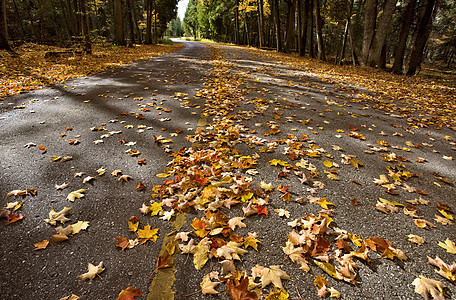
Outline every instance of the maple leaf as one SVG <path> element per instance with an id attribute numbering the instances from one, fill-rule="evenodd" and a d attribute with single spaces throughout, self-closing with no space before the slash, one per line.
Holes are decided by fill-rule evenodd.
<path id="1" fill-rule="evenodd" d="M 437 256 L 436 257 L 435 259 L 428 257 L 428 263 L 441 269 L 439 270 L 435 270 L 436 273 L 453 282 L 455 282 L 456 280 L 456 261 L 455 263 L 454 261 L 452 265 L 449 265 Z"/>
<path id="2" fill-rule="evenodd" d="M 157 202 L 153 202 L 149 208 L 150 213 L 151 211 L 151 216 L 154 216 L 159 214 L 159 212 L 163 210 L 161 203 Z"/>
<path id="3" fill-rule="evenodd" d="M 80 297 L 74 294 L 58 299 L 61 300 L 76 300 L 80 299 Z"/>
<path id="4" fill-rule="evenodd" d="M 288 162 L 275 159 L 269 161 L 270 165 L 275 166 L 279 165 L 285 167 L 290 166 L 290 164 Z"/>
<path id="5" fill-rule="evenodd" d="M 15 190 L 8 192 L 6 195 L 7 197 L 12 196 L 23 196 L 28 194 L 27 191 L 28 190 Z"/>
<path id="6" fill-rule="evenodd" d="M 194 251 L 194 260 L 193 258 L 194 265 L 196 270 L 201 270 L 204 266 L 208 260 L 208 254 L 210 247 L 209 249 L 208 240 L 206 239 L 202 239 L 198 244 L 192 251 Z M 192 242 L 192 240 L 188 243 Z"/>
<path id="7" fill-rule="evenodd" d="M 122 181 L 127 182 L 130 180 L 132 180 L 132 177 L 128 175 L 121 175 L 118 179 L 118 181 Z"/>
<path id="8" fill-rule="evenodd" d="M 96 170 L 96 171 L 98 174 L 98 176 L 101 176 L 105 174 L 106 170 L 106 169 L 102 167 Z"/>
<path id="9" fill-rule="evenodd" d="M 249 285 L 249 278 L 245 275 L 240 281 L 232 279 L 229 279 L 226 284 L 226 286 L 229 296 L 234 300 L 254 300 L 258 299 L 258 294 L 253 291 L 250 292 L 248 289 Z"/>
<path id="10" fill-rule="evenodd" d="M 45 219 L 45 223 L 46 222 L 52 225 L 56 225 L 57 222 L 64 223 L 70 220 L 64 216 L 73 208 L 71 207 L 64 207 L 61 211 L 57 212 L 56 213 L 52 207 L 51 210 L 49 213 L 49 219 Z"/>
<path id="11" fill-rule="evenodd" d="M 35 246 L 34 250 L 36 251 L 37 250 L 42 250 L 46 249 L 47 245 L 48 247 L 49 241 L 50 240 L 44 240 L 40 242 L 39 242 L 33 245 Z"/>
<path id="12" fill-rule="evenodd" d="M 240 260 L 240 259 L 239 255 L 243 255 L 249 252 L 245 250 L 238 247 L 242 245 L 243 244 L 231 241 L 225 245 L 217 249 L 217 256 L 222 257 L 226 259 L 231 259 Z"/>
<path id="13" fill-rule="evenodd" d="M 212 282 L 210 276 L 210 274 L 206 274 L 203 278 L 203 280 L 200 284 L 200 285 L 202 289 L 202 293 L 206 295 L 207 294 L 218 294 L 218 292 L 214 289 L 221 283 L 219 282 Z"/>
<path id="14" fill-rule="evenodd" d="M 415 219 L 415 221 L 414 222 L 416 226 L 420 228 L 426 229 L 429 227 L 427 226 L 432 227 L 436 227 L 435 225 L 426 220 L 422 219 Z"/>
<path id="15" fill-rule="evenodd" d="M 116 177 L 121 174 L 122 174 L 122 170 L 120 169 L 116 169 L 118 170 L 114 170 L 111 174 L 112 176 Z"/>
<path id="16" fill-rule="evenodd" d="M 83 183 L 87 183 L 92 181 L 96 179 L 94 178 L 96 177 L 88 176 L 83 179 Z"/>
<path id="17" fill-rule="evenodd" d="M 267 286 L 267 285 L 271 283 L 276 287 L 282 289 L 283 289 L 282 280 L 281 282 L 282 279 L 287 280 L 291 280 L 291 278 L 284 271 L 279 268 L 281 267 L 277 265 L 273 265 L 268 268 L 264 268 L 261 272 L 261 283 L 263 288 Z"/>
<path id="18" fill-rule="evenodd" d="M 413 234 L 409 234 L 408 237 L 409 239 L 408 240 L 413 243 L 420 245 L 424 244 L 425 242 L 425 240 L 421 237 Z"/>
<path id="19" fill-rule="evenodd" d="M 289 218 L 290 216 L 290 212 L 284 209 L 276 209 L 273 211 L 277 212 L 279 216 Z"/>
<path id="20" fill-rule="evenodd" d="M 116 237 L 117 243 L 115 245 L 116 247 L 120 247 L 122 250 L 122 251 L 126 249 L 130 244 L 128 239 L 124 237 L 118 237 L 117 239 Z"/>
<path id="21" fill-rule="evenodd" d="M 157 240 L 158 236 L 157 234 L 159 230 L 159 228 L 150 229 L 152 228 L 150 227 L 152 226 L 148 225 L 143 228 L 145 229 L 139 229 L 137 232 L 138 238 L 141 244 L 143 244 L 150 240 L 154 242 Z"/>
<path id="22" fill-rule="evenodd" d="M 306 272 L 310 271 L 310 269 L 306 260 L 303 255 L 304 255 L 304 249 L 301 247 L 295 247 L 293 243 L 288 240 L 285 247 L 282 247 L 283 252 L 287 255 L 288 255 L 291 260 L 301 265 L 300 269 L 306 271 Z"/>
<path id="23" fill-rule="evenodd" d="M 279 289 L 275 288 L 275 291 L 271 291 L 265 298 L 265 300 L 288 300 L 289 298 L 289 294 L 286 290 L 282 289 Z"/>
<path id="24" fill-rule="evenodd" d="M 103 262 L 101 262 L 96 266 L 92 265 L 94 264 L 88 263 L 88 272 L 84 273 L 85 274 L 78 275 L 78 277 L 84 280 L 90 279 L 91 280 L 98 274 L 99 274 L 105 270 L 103 267 Z"/>
<path id="25" fill-rule="evenodd" d="M 245 237 L 244 240 L 244 245 L 246 249 L 250 246 L 251 247 L 258 251 L 258 243 L 262 243 L 260 241 L 255 238 L 257 238 L 257 234 L 255 233 L 248 233 L 248 237 Z"/>
<path id="26" fill-rule="evenodd" d="M 143 294 L 139 289 L 130 287 L 127 287 L 127 289 L 123 290 L 119 293 L 118 298 L 115 300 L 135 300 L 133 299 L 137 296 L 141 296 Z"/>
<path id="27" fill-rule="evenodd" d="M 76 223 L 71 225 L 72 227 L 72 233 L 73 235 L 78 233 L 82 230 L 84 230 L 88 228 L 89 224 L 89 222 L 85 221 L 79 221 Z"/>
<path id="28" fill-rule="evenodd" d="M 456 254 L 456 247 L 455 243 L 451 241 L 451 240 L 447 238 L 444 243 L 440 241 L 438 242 L 438 246 L 439 246 L 445 249 L 448 253 L 452 254 Z"/>
<path id="29" fill-rule="evenodd" d="M 221 275 L 223 275 L 229 273 L 233 274 L 236 272 L 236 268 L 234 264 L 233 260 L 224 260 L 220 262 L 220 263 L 222 267 L 221 271 Z"/>
<path id="30" fill-rule="evenodd" d="M 231 218 L 228 222 L 228 226 L 229 226 L 231 230 L 235 230 L 236 226 L 240 227 L 238 228 L 243 228 L 247 226 L 241 221 L 245 219 L 245 217 L 233 217 L 235 218 Z"/>
<path id="31" fill-rule="evenodd" d="M 60 190 L 62 190 L 66 188 L 70 185 L 70 182 L 66 183 L 64 183 L 60 185 L 56 184 L 55 185 L 55 189 Z"/>
<path id="32" fill-rule="evenodd" d="M 262 189 L 267 192 L 272 191 L 274 189 L 272 183 L 267 184 L 266 182 L 262 181 L 261 180 L 260 184 L 259 184 Z"/>
<path id="33" fill-rule="evenodd" d="M 442 282 L 426 278 L 426 277 L 419 275 L 412 283 L 415 287 L 415 292 L 419 294 L 425 298 L 425 299 L 429 299 L 428 295 L 430 294 L 435 300 L 444 300 L 445 298 L 443 290 L 446 287 Z"/>
<path id="34" fill-rule="evenodd" d="M 5 226 L 23 219 L 25 217 L 21 214 L 19 214 L 9 213 L 8 216 L 8 221 L 6 224 L 5 222 Z"/>
<path id="35" fill-rule="evenodd" d="M 85 189 L 80 189 L 69 193 L 66 199 L 69 201 L 73 202 L 76 200 L 74 199 L 79 199 L 85 196 L 83 193 L 87 190 Z"/>
<path id="36" fill-rule="evenodd" d="M 135 216 L 131 216 L 128 222 L 129 231 L 137 232 L 136 231 L 138 230 L 139 224 L 139 219 L 136 217 Z"/>

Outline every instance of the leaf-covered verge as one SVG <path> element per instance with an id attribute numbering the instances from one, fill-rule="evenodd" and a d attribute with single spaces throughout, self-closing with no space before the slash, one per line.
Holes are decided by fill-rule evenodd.
<path id="1" fill-rule="evenodd" d="M 61 52 L 69 50 L 53 46 L 39 45 L 31 43 L 27 43 L 13 50 L 19 55 L 13 55 L 4 50 L 0 50 L 0 100 L 7 96 L 18 94 L 28 91 L 38 89 L 46 85 L 57 83 L 61 83 L 69 79 L 93 74 L 101 71 L 107 68 L 120 65 L 170 52 L 183 46 L 179 43 L 172 45 L 135 45 L 134 47 L 102 46 L 94 47 L 92 55 L 62 55 L 50 58 L 45 58 L 46 51 Z"/>
<path id="2" fill-rule="evenodd" d="M 429 75 L 415 76 L 407 76 L 395 75 L 386 71 L 367 67 L 360 67 L 348 65 L 340 66 L 314 59 L 299 57 L 295 55 L 286 54 L 252 48 L 248 50 L 257 55 L 266 56 L 294 68 L 298 68 L 320 78 L 323 82 L 345 84 L 367 89 L 368 93 L 363 93 L 364 97 L 352 101 L 367 103 L 374 108 L 384 110 L 400 117 L 406 117 L 409 125 L 416 127 L 426 127 L 431 126 L 435 128 L 450 127 L 456 131 L 456 88 L 453 84 L 456 80 L 455 73 L 447 72 L 444 77 L 435 77 L 436 70 L 424 72 Z M 433 80 L 440 78 L 438 82 Z"/>

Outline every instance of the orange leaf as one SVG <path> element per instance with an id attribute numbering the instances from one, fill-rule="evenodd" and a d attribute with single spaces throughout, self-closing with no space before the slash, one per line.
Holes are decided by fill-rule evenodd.
<path id="1" fill-rule="evenodd" d="M 143 294 L 139 289 L 130 287 L 127 287 L 127 289 L 121 291 L 121 292 L 116 300 L 134 300 L 135 297 L 143 295 Z"/>

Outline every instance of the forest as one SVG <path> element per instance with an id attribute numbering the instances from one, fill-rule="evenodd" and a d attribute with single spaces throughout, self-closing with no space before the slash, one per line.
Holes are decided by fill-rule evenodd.
<path id="1" fill-rule="evenodd" d="M 413 75 L 421 70 L 421 63 L 425 60 L 437 62 L 449 67 L 456 61 L 456 3 L 452 0 L 190 0 L 183 22 L 186 35 L 199 39 L 204 38 L 219 42 L 273 49 L 287 53 L 291 52 L 341 64 L 364 65 L 391 70 L 395 74 Z M 155 44 L 166 35 L 178 36 L 182 35 L 181 21 L 177 18 L 177 5 L 179 0 L 52 0 L 1 0 L 0 49 L 8 49 L 26 41 L 68 47 L 78 45 L 86 53 L 90 53 L 92 43 L 111 42 L 117 45 Z"/>
<path id="2" fill-rule="evenodd" d="M 0 49 L 9 49 L 13 45 L 17 45 L 24 42 L 33 42 L 39 44 L 57 45 L 61 47 L 80 45 L 86 53 L 90 52 L 92 43 L 111 42 L 117 45 L 148 44 L 156 44 L 164 35 L 169 22 L 177 16 L 177 0 L 114 0 L 110 1 L 96 0 L 0 0 L 0 8 L 2 14 L 0 25 Z"/>
<path id="3" fill-rule="evenodd" d="M 456 3 L 452 0 L 227 0 L 190 0 L 184 21 L 184 26 L 187 33 L 199 38 L 207 38 L 222 42 L 276 49 L 281 52 L 296 52 L 302 56 L 306 55 L 324 60 L 332 61 L 338 64 L 349 63 L 389 69 L 396 74 L 413 75 L 420 71 L 420 66 L 423 60 L 437 61 L 448 66 L 455 62 L 456 56 Z"/>

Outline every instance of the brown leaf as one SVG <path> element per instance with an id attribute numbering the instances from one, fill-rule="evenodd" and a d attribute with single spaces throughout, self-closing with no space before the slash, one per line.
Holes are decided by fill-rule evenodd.
<path id="1" fill-rule="evenodd" d="M 41 250 L 46 249 L 47 245 L 48 247 L 49 241 L 50 240 L 44 240 L 40 242 L 39 242 L 33 245 L 35 246 L 34 250 L 36 251 L 37 250 Z"/>
<path id="2" fill-rule="evenodd" d="M 249 279 L 246 275 L 241 279 L 240 283 L 238 280 L 230 279 L 227 281 L 226 286 L 229 296 L 234 300 L 254 300 L 258 299 L 258 295 L 254 292 L 253 291 L 249 292 L 248 289 L 249 283 Z"/>

